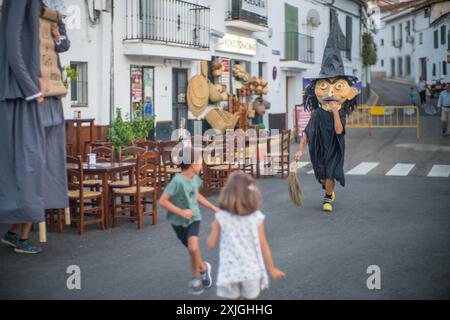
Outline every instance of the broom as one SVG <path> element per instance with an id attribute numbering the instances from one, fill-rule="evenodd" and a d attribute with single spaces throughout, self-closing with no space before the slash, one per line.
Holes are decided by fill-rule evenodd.
<path id="1" fill-rule="evenodd" d="M 303 191 L 302 193 L 300 182 L 297 174 L 299 166 L 297 162 L 293 162 L 290 166 L 290 170 L 288 178 L 288 184 L 289 194 L 292 201 L 296 206 L 301 207 L 303 206 Z"/>

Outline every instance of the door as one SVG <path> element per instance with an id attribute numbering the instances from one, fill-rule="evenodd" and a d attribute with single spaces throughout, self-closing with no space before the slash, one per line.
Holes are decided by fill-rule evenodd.
<path id="1" fill-rule="evenodd" d="M 187 93 L 188 75 L 187 69 L 173 69 L 173 86 L 172 90 L 173 94 L 172 101 L 173 101 L 172 110 L 172 118 L 174 122 L 175 128 L 180 128 L 183 119 L 186 126 L 188 115 L 188 109 L 186 95 Z"/>
<path id="2" fill-rule="evenodd" d="M 284 47 L 285 53 L 285 60 L 299 60 L 299 45 L 298 22 L 298 8 L 287 4 L 285 4 L 285 49 Z"/>
<path id="3" fill-rule="evenodd" d="M 426 79 L 427 81 L 427 67 L 426 58 L 420 58 L 421 71 L 421 75 L 425 81 Z"/>
<path id="4" fill-rule="evenodd" d="M 391 58 L 391 77 L 394 78 L 396 73 L 395 70 L 396 72 L 395 67 L 395 58 Z"/>

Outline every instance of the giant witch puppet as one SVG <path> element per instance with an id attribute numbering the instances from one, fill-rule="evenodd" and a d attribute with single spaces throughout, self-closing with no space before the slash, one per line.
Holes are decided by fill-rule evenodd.
<path id="1" fill-rule="evenodd" d="M 68 206 L 66 169 L 65 164 L 65 126 L 61 98 L 68 92 L 61 80 L 61 69 L 58 53 L 66 51 L 70 44 L 66 36 L 62 16 L 57 10 L 63 7 L 63 1 L 49 0 L 3 0 L 0 22 L 0 223 L 18 224 L 44 221 L 44 209 L 64 208 Z"/>
<path id="2" fill-rule="evenodd" d="M 334 187 L 336 180 L 345 187 L 345 179 L 343 170 L 345 151 L 345 131 L 346 117 L 353 109 L 356 104 L 360 86 L 355 77 L 346 75 L 340 51 L 340 44 L 344 36 L 340 28 L 336 14 L 333 14 L 330 34 L 325 48 L 320 75 L 314 79 L 304 79 L 305 92 L 303 100 L 305 108 L 312 111 L 311 118 L 305 130 L 296 159 L 299 160 L 302 156 L 305 145 L 308 144 L 310 157 L 316 178 L 322 185 L 325 192 L 323 204 L 323 210 L 327 212 L 333 211 L 333 203 L 335 199 Z"/>

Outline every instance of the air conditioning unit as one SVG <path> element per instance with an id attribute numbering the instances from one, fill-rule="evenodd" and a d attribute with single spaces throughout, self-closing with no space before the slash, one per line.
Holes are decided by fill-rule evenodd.
<path id="1" fill-rule="evenodd" d="M 401 48 L 401 41 L 402 40 L 398 39 L 394 41 L 394 47 L 397 48 Z"/>
<path id="2" fill-rule="evenodd" d="M 409 43 L 414 43 L 414 37 L 412 36 L 407 36 L 406 38 L 406 42 Z"/>

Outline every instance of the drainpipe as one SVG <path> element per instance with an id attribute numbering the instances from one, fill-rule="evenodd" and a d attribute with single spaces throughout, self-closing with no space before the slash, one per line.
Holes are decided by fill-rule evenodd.
<path id="1" fill-rule="evenodd" d="M 111 43 L 110 64 L 110 121 L 109 121 L 111 125 L 115 115 L 114 108 L 115 103 L 114 94 L 114 75 L 115 77 L 114 68 L 114 64 L 115 59 L 114 48 L 114 0 L 111 0 L 111 23 L 110 27 L 111 39 Z"/>

